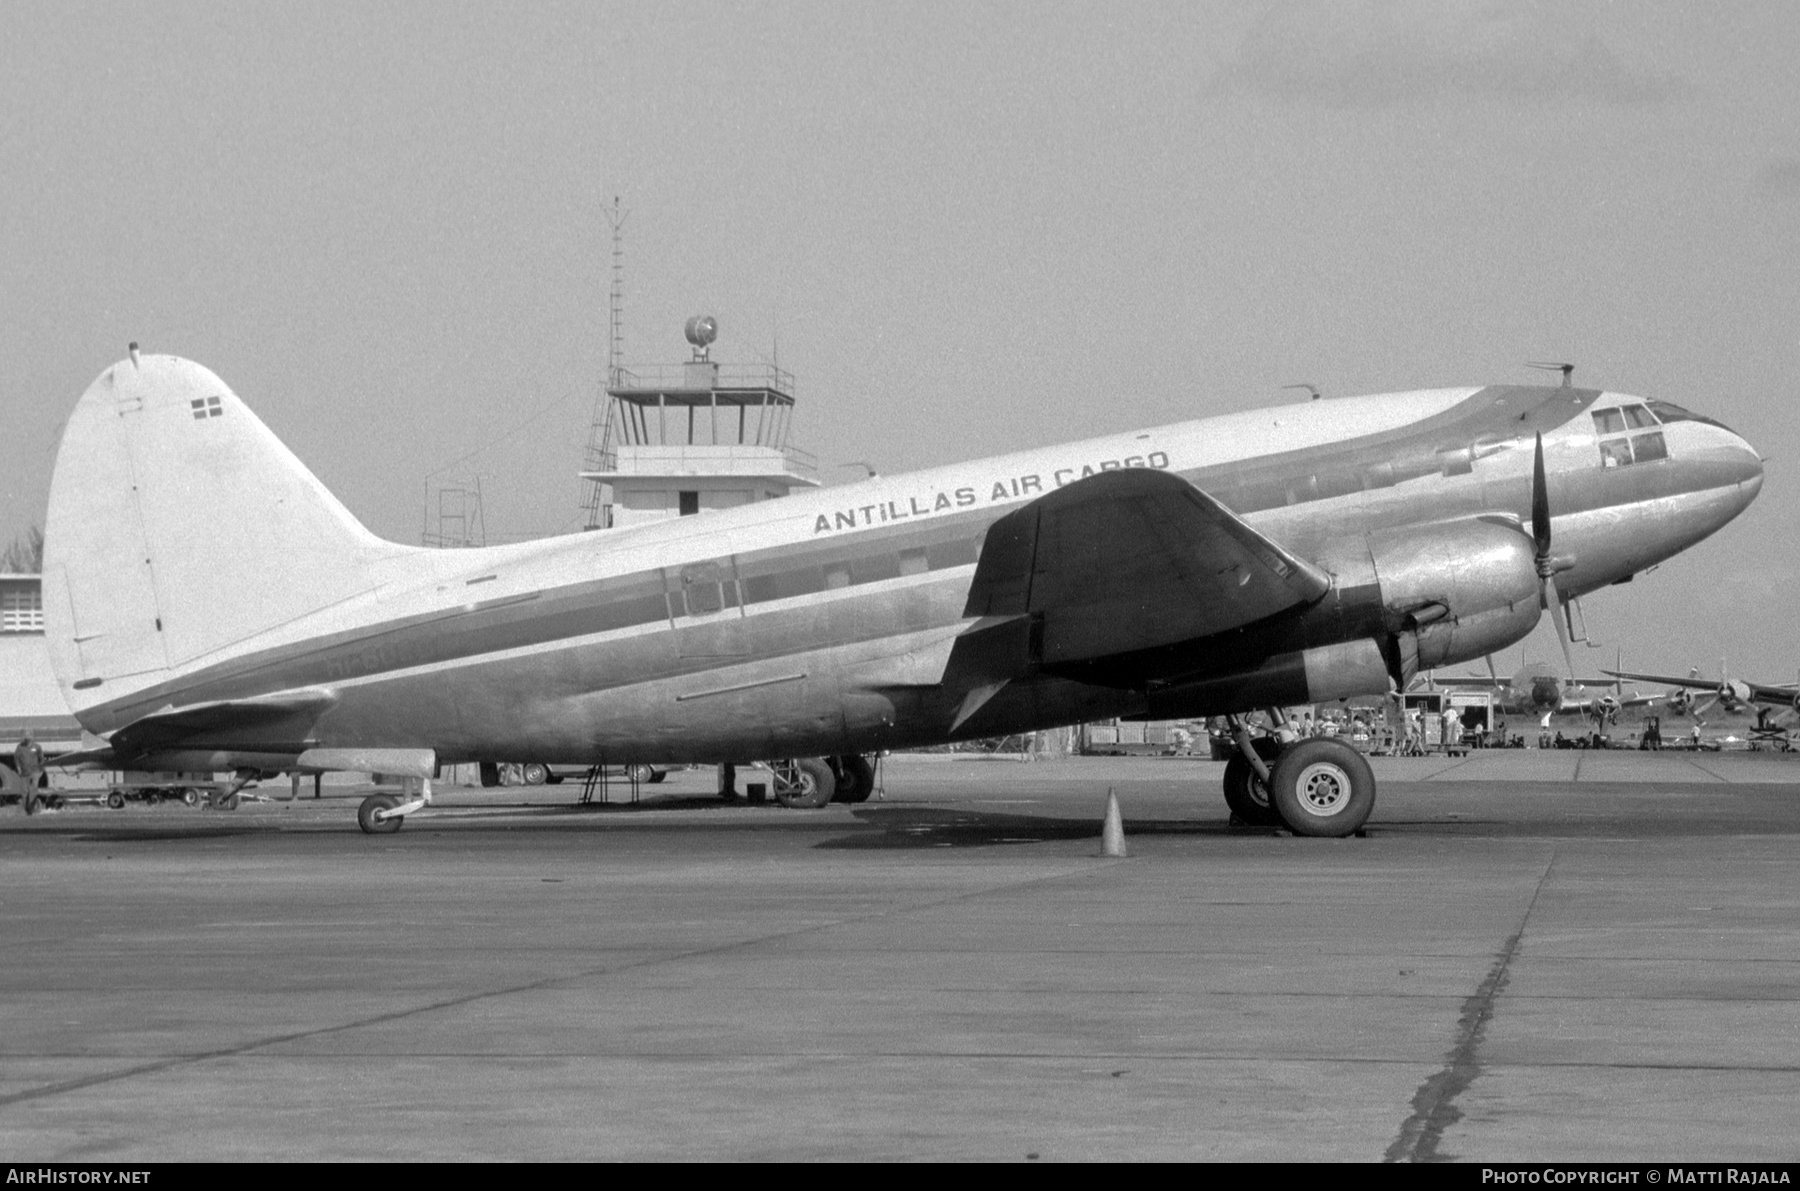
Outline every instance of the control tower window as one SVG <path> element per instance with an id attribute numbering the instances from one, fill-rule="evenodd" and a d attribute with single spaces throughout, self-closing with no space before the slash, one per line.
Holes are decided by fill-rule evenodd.
<path id="1" fill-rule="evenodd" d="M 678 491 L 679 515 L 684 516 L 695 515 L 700 511 L 698 491 Z"/>

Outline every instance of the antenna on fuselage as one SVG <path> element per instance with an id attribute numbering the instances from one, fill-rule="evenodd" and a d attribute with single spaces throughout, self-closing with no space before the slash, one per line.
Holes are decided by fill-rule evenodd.
<path id="1" fill-rule="evenodd" d="M 1562 387 L 1567 388 L 1572 387 L 1572 374 L 1575 368 L 1574 363 L 1550 362 L 1528 362 L 1527 366 L 1544 371 L 1559 371 L 1562 376 Z"/>
<path id="2" fill-rule="evenodd" d="M 1298 383 L 1279 386 L 1283 389 L 1305 389 L 1309 391 L 1311 395 L 1311 400 L 1317 401 L 1321 399 L 1322 393 L 1318 387 L 1309 383 Z"/>

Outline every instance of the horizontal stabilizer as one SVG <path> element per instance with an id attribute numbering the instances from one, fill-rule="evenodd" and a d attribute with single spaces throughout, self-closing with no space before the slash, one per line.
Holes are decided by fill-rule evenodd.
<path id="1" fill-rule="evenodd" d="M 1178 476 L 1148 468 L 1106 472 L 1061 488 L 998 520 L 988 532 L 964 614 L 971 617 L 1032 617 L 1032 660 L 1048 668 L 1085 663 L 1213 636 L 1319 600 L 1330 588 L 1330 577 L 1256 531 L 1217 501 Z"/>
<path id="2" fill-rule="evenodd" d="M 180 741 L 200 733 L 264 726 L 292 718 L 314 719 L 336 702 L 336 695 L 326 690 L 308 689 L 262 698 L 213 702 L 159 712 L 140 718 L 113 735 L 110 743 L 116 754 L 128 756 Z"/>

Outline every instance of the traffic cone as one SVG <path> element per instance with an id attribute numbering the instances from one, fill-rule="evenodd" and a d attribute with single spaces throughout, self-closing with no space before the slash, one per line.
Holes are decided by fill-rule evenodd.
<path id="1" fill-rule="evenodd" d="M 1102 856 L 1123 858 L 1128 855 L 1123 829 L 1120 809 L 1116 794 L 1109 788 L 1108 802 L 1104 820 L 1102 836 Z"/>

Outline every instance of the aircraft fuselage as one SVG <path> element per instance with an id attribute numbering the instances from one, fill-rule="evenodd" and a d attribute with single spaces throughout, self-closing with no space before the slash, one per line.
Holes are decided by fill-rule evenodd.
<path id="1" fill-rule="evenodd" d="M 429 747 L 444 762 L 528 757 L 549 762 L 692 762 L 849 753 L 1022 731 L 1116 715 L 1202 715 L 1381 689 L 1415 669 L 1473 659 L 1521 640 L 1542 615 L 1529 541 L 1534 437 L 1542 434 L 1561 594 L 1570 598 L 1625 579 L 1710 535 L 1753 500 L 1763 476 L 1755 451 L 1727 429 L 1679 410 L 1612 432 L 1600 413 L 1642 401 L 1587 389 L 1504 386 L 1392 394 L 1272 407 L 917 472 L 631 529 L 459 552 L 388 547 L 357 590 L 310 611 L 184 652 L 174 625 L 154 666 L 116 675 L 71 643 L 60 646 L 63 686 L 85 727 L 104 734 L 166 709 L 313 692 L 313 701 L 246 722 L 198 723 L 138 742 L 160 768 L 278 767 L 304 748 Z M 1331 574 L 1331 590 L 1318 601 L 1235 631 L 1080 665 L 1057 665 L 1034 654 L 1029 624 L 991 626 L 968 607 L 988 528 L 1036 499 L 1100 473 L 1149 468 L 1181 476 L 1288 551 Z M 968 686 L 947 681 L 972 630 L 988 632 L 1000 686 L 972 708 Z"/>

